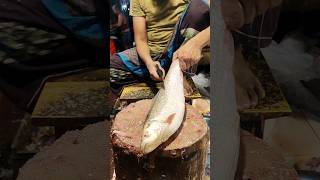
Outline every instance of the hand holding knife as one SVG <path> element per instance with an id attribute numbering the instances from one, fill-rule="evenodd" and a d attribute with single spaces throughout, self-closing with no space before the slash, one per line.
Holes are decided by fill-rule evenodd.
<path id="1" fill-rule="evenodd" d="M 159 64 L 157 64 L 156 68 L 157 66 L 157 73 L 159 76 L 159 78 L 160 76 L 163 80 L 165 76 L 165 73 Z"/>

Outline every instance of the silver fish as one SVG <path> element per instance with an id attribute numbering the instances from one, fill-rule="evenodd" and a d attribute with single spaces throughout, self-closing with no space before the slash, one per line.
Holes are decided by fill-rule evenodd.
<path id="1" fill-rule="evenodd" d="M 141 149 L 144 155 L 151 152 L 164 142 L 168 140 L 179 128 L 183 120 L 185 112 L 185 100 L 183 82 L 183 74 L 180 68 L 179 61 L 173 61 L 167 74 L 164 80 L 164 87 L 160 89 L 156 96 L 154 98 L 152 107 L 145 122 L 144 126 L 143 135 L 141 143 Z"/>

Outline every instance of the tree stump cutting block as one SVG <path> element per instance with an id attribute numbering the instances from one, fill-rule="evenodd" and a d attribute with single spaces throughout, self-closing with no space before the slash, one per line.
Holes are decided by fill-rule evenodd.
<path id="1" fill-rule="evenodd" d="M 152 100 L 142 100 L 135 103 L 132 103 L 117 114 L 113 123 L 111 134 L 112 138 L 113 152 L 116 176 L 117 180 L 135 180 L 139 179 L 144 180 L 156 180 L 160 179 L 175 180 L 200 180 L 204 178 L 205 174 L 205 164 L 209 140 L 209 128 L 201 115 L 191 106 L 187 104 L 185 118 L 179 130 L 166 142 L 149 154 L 140 157 L 140 146 L 144 123 L 151 108 Z"/>

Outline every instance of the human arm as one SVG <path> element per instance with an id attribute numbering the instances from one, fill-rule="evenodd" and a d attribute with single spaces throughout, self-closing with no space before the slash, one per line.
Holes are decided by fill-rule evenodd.
<path id="1" fill-rule="evenodd" d="M 146 22 L 146 18 L 141 16 L 136 16 L 132 18 L 134 19 L 133 20 L 134 38 L 135 40 L 137 52 L 139 56 L 145 64 L 150 74 L 150 76 L 153 80 L 160 81 L 163 79 L 158 75 L 157 70 L 157 66 L 164 72 L 160 65 L 158 61 L 153 61 L 151 57 L 149 48 L 148 43 L 147 31 Z"/>
<path id="2" fill-rule="evenodd" d="M 210 27 L 207 27 L 207 28 L 200 32 L 195 36 L 188 41 L 183 45 L 176 51 L 175 52 L 173 56 L 173 60 L 179 60 L 180 62 L 181 69 L 184 70 L 188 69 L 195 64 L 197 64 L 200 60 L 202 56 L 202 49 L 210 44 Z"/>

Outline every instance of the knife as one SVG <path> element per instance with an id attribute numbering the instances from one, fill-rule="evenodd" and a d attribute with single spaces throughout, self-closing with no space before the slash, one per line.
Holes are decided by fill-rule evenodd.
<path id="1" fill-rule="evenodd" d="M 165 72 L 162 70 L 160 65 L 158 63 L 157 66 L 157 73 L 159 76 L 159 78 L 160 76 L 163 80 L 165 76 Z"/>

